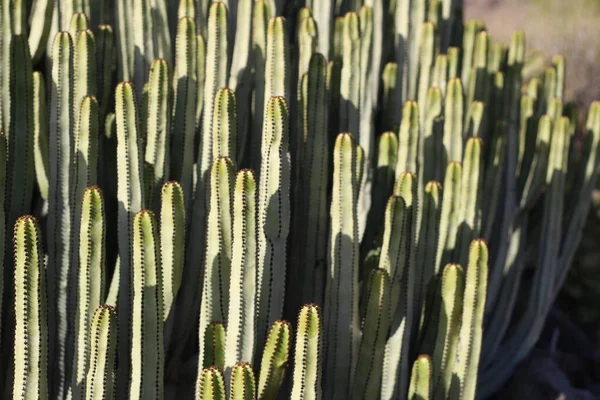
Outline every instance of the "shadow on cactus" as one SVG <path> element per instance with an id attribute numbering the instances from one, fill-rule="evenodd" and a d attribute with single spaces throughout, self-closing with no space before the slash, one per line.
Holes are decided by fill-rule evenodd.
<path id="1" fill-rule="evenodd" d="M 305 399 L 471 399 L 492 397 L 534 346 L 580 242 L 597 171 L 600 131 L 600 103 L 592 104 L 582 146 L 575 146 L 575 109 L 564 102 L 564 59 L 557 56 L 541 76 L 523 79 L 525 38 L 516 32 L 509 46 L 491 40 L 482 21 L 462 21 L 460 1 L 321 1 L 243 0 L 228 2 L 156 1 L 35 1 L 30 11 L 22 1 L 2 2 L 1 46 L 0 229 L 2 349 L 0 387 L 3 397 L 21 399 Z M 532 280 L 521 280 L 526 264 L 535 266 Z"/>

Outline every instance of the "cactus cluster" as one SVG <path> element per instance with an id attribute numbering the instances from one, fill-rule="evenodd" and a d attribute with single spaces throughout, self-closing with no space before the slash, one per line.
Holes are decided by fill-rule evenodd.
<path id="1" fill-rule="evenodd" d="M 0 391 L 3 399 L 277 399 L 472 399 L 492 396 L 534 345 L 580 241 L 597 172 L 600 131 L 600 103 L 592 104 L 584 133 L 576 129 L 577 109 L 564 101 L 565 60 L 557 55 L 541 76 L 524 80 L 525 38 L 517 31 L 508 46 L 490 39 L 482 21 L 463 21 L 460 0 L 228 0 L 223 2 L 204 0 L 5 0 L 0 3 L 0 119 L 0 315 L 1 327 Z M 528 266 L 533 272 L 529 280 L 522 279 Z"/>

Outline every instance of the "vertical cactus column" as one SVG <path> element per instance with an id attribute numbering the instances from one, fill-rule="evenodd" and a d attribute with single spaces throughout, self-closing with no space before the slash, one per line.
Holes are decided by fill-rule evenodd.
<path id="1" fill-rule="evenodd" d="M 34 131 L 33 126 L 34 114 L 33 79 L 32 64 L 27 39 L 21 35 L 15 35 L 12 39 L 10 48 L 11 52 L 10 57 L 10 118 L 4 117 L 9 120 L 7 133 L 8 141 L 8 163 L 7 180 L 10 197 L 9 223 L 11 227 L 17 219 L 29 211 L 33 194 L 34 180 Z"/>
<path id="2" fill-rule="evenodd" d="M 462 322 L 458 339 L 457 357 L 453 366 L 453 376 L 449 394 L 449 399 L 475 399 L 477 379 L 483 328 L 483 318 L 485 307 L 488 271 L 488 252 L 487 245 L 482 240 L 474 240 L 471 244 L 469 251 L 469 259 L 465 282 L 465 290 L 463 300 Z"/>
<path id="3" fill-rule="evenodd" d="M 100 117 L 104 118 L 109 108 L 112 95 L 113 85 L 113 70 L 115 66 L 114 43 L 115 39 L 113 29 L 110 25 L 99 25 L 96 34 L 96 82 L 97 96 L 100 107 Z"/>
<path id="4" fill-rule="evenodd" d="M 331 399 L 348 399 L 350 392 L 351 381 L 357 361 L 360 334 L 358 308 L 358 276 L 359 254 L 358 221 L 357 210 L 358 202 L 357 147 L 351 134 L 343 133 L 337 137 L 334 149 L 333 187 L 330 214 L 330 232 L 329 245 L 330 253 L 326 280 L 325 309 L 324 321 L 328 350 L 326 355 L 324 376 L 325 378 L 324 397 Z"/>
<path id="5" fill-rule="evenodd" d="M 310 399 L 316 400 L 321 398 L 322 394 L 322 371 L 324 354 L 323 341 L 323 330 L 321 312 L 319 306 L 312 304 L 308 304 L 303 306 L 298 315 L 297 330 L 294 356 L 293 386 L 290 398 L 293 400 Z"/>
<path id="6" fill-rule="evenodd" d="M 197 180 L 195 189 L 191 192 L 191 180 L 189 189 L 190 193 L 186 193 L 186 187 L 182 184 L 185 196 L 193 197 L 193 210 L 186 210 L 190 216 L 190 227 L 189 242 L 195 244 L 188 248 L 186 256 L 187 263 L 184 273 L 183 281 L 197 282 L 202 283 L 203 275 L 201 264 L 205 258 L 206 229 L 208 206 L 208 198 L 210 169 L 214 160 L 212 152 L 212 131 L 215 93 L 221 88 L 226 86 L 228 61 L 227 22 L 227 8 L 223 3 L 219 2 L 210 3 L 210 10 L 208 20 L 208 32 L 206 53 L 205 76 L 203 91 L 202 121 L 200 125 L 199 144 L 196 163 L 196 174 Z M 178 332 L 177 337 L 173 342 L 173 362 L 176 363 L 186 344 L 192 330 L 188 320 L 190 313 L 198 313 L 200 304 L 200 294 L 196 287 L 184 285 L 179 296 L 176 314 L 174 331 Z M 198 49 L 202 48 L 203 41 L 197 36 Z M 171 364 L 168 370 L 173 370 L 176 366 Z M 198 66 L 205 64 L 197 60 Z M 201 80 L 202 76 L 196 76 Z M 201 56 L 199 51 L 197 57 Z M 197 106 L 197 116 L 199 110 Z"/>
<path id="7" fill-rule="evenodd" d="M 46 95 L 45 80 L 43 74 L 37 71 L 33 73 L 33 98 L 34 116 L 33 120 L 34 140 L 34 162 L 37 185 L 41 196 L 44 200 L 48 200 L 49 194 L 49 142 L 47 103 Z"/>
<path id="8" fill-rule="evenodd" d="M 283 97 L 272 97 L 266 107 L 262 138 L 258 206 L 258 239 L 257 326 L 257 342 L 260 349 L 264 342 L 268 327 L 277 320 L 281 318 L 285 293 L 287 237 L 289 232 L 290 216 L 290 192 L 291 164 L 288 149 L 288 140 L 289 113 L 287 103 Z"/>
<path id="9" fill-rule="evenodd" d="M 142 153 L 139 147 L 139 132 L 137 110 L 133 85 L 126 81 L 117 86 L 115 95 L 116 107 L 117 159 L 117 198 L 119 203 L 118 212 L 118 241 L 120 268 L 114 274 L 119 274 L 118 305 L 119 313 L 125 316 L 131 315 L 131 271 L 135 267 L 131 246 L 131 240 L 134 234 L 134 215 L 144 207 L 142 159 Z M 119 334 L 118 353 L 123 354 L 129 353 L 132 328 L 127 318 L 119 318 Z M 117 393 L 122 396 L 127 390 L 127 383 L 130 378 L 130 362 L 127 357 L 123 357 L 118 365 Z"/>
<path id="10" fill-rule="evenodd" d="M 187 17 L 181 19 L 178 24 L 176 41 L 175 66 L 173 80 L 174 100 L 171 133 L 173 146 L 171 152 L 171 177 L 181 183 L 186 199 L 186 210 L 188 210 L 193 198 L 193 168 L 196 100 L 197 94 L 197 45 L 196 28 L 194 22 L 191 18 Z"/>
<path id="11" fill-rule="evenodd" d="M 311 58 L 307 73 L 302 81 L 301 93 L 302 117 L 301 145 L 299 151 L 300 162 L 299 181 L 300 189 L 296 195 L 296 207 L 300 207 L 296 215 L 296 232 L 299 232 L 298 244 L 294 248 L 294 264 L 288 282 L 302 282 L 301 286 L 296 292 L 295 288 L 291 293 L 298 293 L 291 309 L 294 314 L 303 302 L 311 301 L 322 305 L 323 282 L 325 274 L 327 253 L 327 197 L 329 145 L 328 130 L 328 100 L 326 84 L 327 65 L 324 56 L 315 53 Z"/>
<path id="12" fill-rule="evenodd" d="M 131 268 L 132 287 L 131 285 L 132 305 L 131 322 L 132 333 L 130 350 L 131 360 L 131 369 L 129 399 L 162 399 L 164 394 L 164 376 L 163 312 L 162 308 L 163 296 L 159 235 L 156 221 L 152 211 L 142 210 L 134 218 L 132 249 L 133 257 Z"/>
<path id="13" fill-rule="evenodd" d="M 16 319 L 15 332 L 14 367 L 13 398 L 31 400 L 36 399 L 45 400 L 49 398 L 47 367 L 48 335 L 47 328 L 45 274 L 42 249 L 42 240 L 37 222 L 32 216 L 23 216 L 16 222 L 14 231 L 15 259 L 14 287 L 15 293 L 15 315 Z"/>
<path id="14" fill-rule="evenodd" d="M 229 400 L 256 400 L 256 382 L 254 372 L 251 365 L 247 363 L 237 363 L 233 368 L 231 374 L 231 379 L 229 383 Z"/>
<path id="15" fill-rule="evenodd" d="M 269 331 L 265 345 L 260 368 L 260 372 L 258 388 L 258 398 L 266 400 L 275 400 L 284 378 L 290 356 L 291 327 L 289 323 L 285 321 L 277 320 L 272 326 Z"/>
<path id="16" fill-rule="evenodd" d="M 90 331 L 90 365 L 85 382 L 85 400 L 96 400 L 113 399 L 115 395 L 116 360 L 117 340 L 118 334 L 115 308 L 105 305 L 98 307 L 94 314 Z"/>
<path id="17" fill-rule="evenodd" d="M 151 193 L 147 194 L 147 198 L 151 199 L 151 208 L 158 209 L 164 182 L 169 178 L 170 164 L 170 146 L 171 138 L 169 134 L 170 112 L 170 97 L 171 91 L 169 83 L 169 73 L 167 61 L 159 58 L 151 64 L 148 85 L 148 103 L 146 119 L 144 126 L 145 130 L 146 146 L 144 153 L 145 163 L 150 165 L 152 173 Z M 175 132 L 172 139 L 175 140 Z"/>
<path id="18" fill-rule="evenodd" d="M 106 228 L 104 210 L 104 202 L 101 190 L 97 187 L 90 187 L 84 192 L 81 207 L 79 245 L 78 249 L 79 255 L 78 259 L 77 282 L 75 305 L 75 342 L 72 366 L 71 384 L 69 393 L 72 399 L 82 399 L 85 393 L 85 379 L 90 367 L 91 343 L 90 328 L 94 311 L 103 303 L 105 295 L 105 263 L 106 259 L 105 234 Z"/>
<path id="19" fill-rule="evenodd" d="M 182 275 L 184 263 L 186 224 L 186 219 L 184 203 L 184 194 L 181 186 L 177 182 L 171 181 L 164 184 L 162 188 L 161 201 L 160 224 L 160 236 L 161 270 L 163 294 L 163 321 L 166 321 L 171 313 L 172 306 L 182 284 Z"/>
<path id="20" fill-rule="evenodd" d="M 268 99 L 265 95 L 266 68 L 267 48 L 267 34 L 269 21 L 272 15 L 269 3 L 265 0 L 259 0 L 254 3 L 252 21 L 252 42 L 253 60 L 254 78 L 255 82 L 254 86 L 254 114 L 252 120 L 251 161 L 253 168 L 259 169 L 260 165 L 262 127 L 264 116 L 265 103 Z"/>
<path id="21" fill-rule="evenodd" d="M 221 371 L 215 367 L 210 367 L 202 370 L 199 374 L 198 382 L 197 382 L 196 387 L 195 400 L 225 400 L 226 396 L 225 391 L 224 379 Z"/>
<path id="22" fill-rule="evenodd" d="M 339 132 L 349 132 L 357 138 L 358 143 L 362 143 L 360 136 L 360 88 L 361 84 L 360 77 L 360 51 L 361 37 L 360 22 L 357 14 L 353 12 L 349 12 L 344 19 L 343 42 L 343 62 L 341 72 L 339 123 Z"/>
<path id="23" fill-rule="evenodd" d="M 228 331 L 225 356 L 226 376 L 232 375 L 230 369 L 238 362 L 253 363 L 254 355 L 256 331 L 255 320 L 257 245 L 256 230 L 257 221 L 256 214 L 257 183 L 252 170 L 242 170 L 236 176 L 233 212 L 233 252 L 231 270 L 231 280 L 229 288 L 229 306 L 227 324 Z"/>
<path id="24" fill-rule="evenodd" d="M 71 253 L 72 205 L 69 200 L 71 194 L 69 185 L 72 179 L 72 160 L 75 144 L 74 138 L 73 99 L 73 70 L 74 54 L 73 45 L 69 32 L 59 32 L 56 36 L 53 47 L 52 84 L 50 122 L 50 181 L 48 223 L 48 276 L 53 277 L 53 281 L 49 283 L 48 292 L 50 304 L 49 311 L 49 337 L 52 341 L 50 348 L 49 363 L 56 366 L 52 372 L 52 387 L 52 393 L 57 393 L 67 377 L 64 367 L 68 316 L 67 311 L 67 298 L 71 273 L 70 257 Z"/>
<path id="25" fill-rule="evenodd" d="M 199 336 L 199 371 L 213 364 L 206 364 L 205 346 L 207 331 L 210 324 L 216 321 L 227 321 L 227 313 L 229 305 L 229 290 L 232 255 L 232 234 L 233 230 L 232 217 L 232 200 L 234 180 L 234 172 L 233 165 L 230 159 L 223 157 L 216 159 L 211 170 L 209 200 L 209 212 L 207 222 L 205 266 L 200 311 Z"/>
<path id="26" fill-rule="evenodd" d="M 353 384 L 352 398 L 378 398 L 380 391 L 380 384 L 382 373 L 386 341 L 391 323 L 390 288 L 390 277 L 385 269 L 374 269 L 366 281 L 369 285 L 366 303 L 365 318 L 363 328 L 362 338 L 359 350 L 357 366 Z"/>

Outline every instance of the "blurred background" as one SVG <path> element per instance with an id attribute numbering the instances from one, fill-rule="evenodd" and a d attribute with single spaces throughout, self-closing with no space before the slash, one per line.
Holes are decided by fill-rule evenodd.
<path id="1" fill-rule="evenodd" d="M 563 54 L 567 61 L 566 99 L 587 108 L 591 101 L 600 99 L 600 0 L 465 0 L 465 17 L 485 20 L 488 30 L 494 38 L 508 43 L 512 32 L 519 28 L 526 33 L 527 47 L 530 52 L 535 52 L 543 56 L 548 60 L 553 54 Z"/>
<path id="2" fill-rule="evenodd" d="M 497 398 L 502 399 L 600 399 L 600 189 L 593 194 L 593 202 L 581 246 L 564 288 L 550 315 L 544 332 L 531 356 L 522 362 L 514 376 Z M 509 44 L 511 33 L 518 28 L 525 32 L 529 58 L 543 71 L 543 66 L 548 64 L 554 54 L 563 54 L 566 60 L 566 101 L 576 104 L 580 110 L 578 116 L 580 128 L 585 126 L 586 110 L 591 102 L 600 99 L 600 0 L 464 0 L 466 18 L 483 19 L 492 38 Z"/>

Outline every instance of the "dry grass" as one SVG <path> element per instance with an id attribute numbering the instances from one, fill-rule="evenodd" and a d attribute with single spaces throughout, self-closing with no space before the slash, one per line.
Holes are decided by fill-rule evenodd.
<path id="1" fill-rule="evenodd" d="M 591 102 L 600 98 L 600 0 L 465 0 L 465 10 L 466 18 L 484 19 L 489 32 L 498 40 L 508 43 L 512 30 L 521 29 L 526 33 L 528 51 L 540 51 L 549 58 L 555 54 L 563 54 L 567 60 L 566 95 L 567 99 L 587 108 Z"/>

